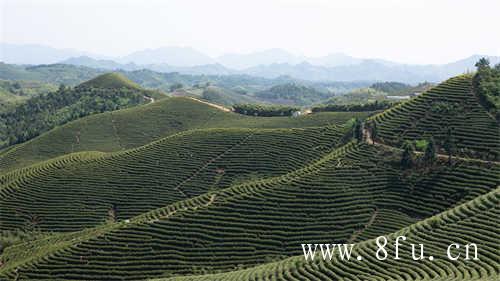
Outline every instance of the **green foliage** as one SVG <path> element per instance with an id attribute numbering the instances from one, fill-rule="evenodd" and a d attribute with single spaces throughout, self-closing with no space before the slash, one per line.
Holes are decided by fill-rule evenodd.
<path id="1" fill-rule="evenodd" d="M 324 100 L 332 96 L 332 94 L 327 92 L 323 92 L 319 91 L 312 87 L 309 87 L 295 83 L 288 83 L 274 86 L 267 90 L 255 93 L 255 97 L 267 102 L 271 102 L 283 104 L 307 105 Z"/>
<path id="2" fill-rule="evenodd" d="M 401 159 L 401 167 L 404 169 L 409 169 L 413 167 L 414 166 L 415 158 L 415 148 L 412 142 L 406 140 L 402 147 L 403 151 Z"/>
<path id="3" fill-rule="evenodd" d="M 432 83 L 426 82 L 420 83 L 415 86 L 408 85 L 403 83 L 395 82 L 382 82 L 378 83 L 375 83 L 369 87 L 378 91 L 387 93 L 390 96 L 400 96 L 411 95 L 415 93 L 420 93 L 424 92 L 434 86 Z"/>
<path id="4" fill-rule="evenodd" d="M 398 82 L 379 82 L 371 85 L 370 88 L 374 89 L 378 91 L 385 92 L 389 94 L 396 94 L 401 92 L 412 87 L 410 85 Z"/>
<path id="5" fill-rule="evenodd" d="M 423 151 L 427 148 L 428 144 L 428 141 L 424 139 L 420 140 L 416 140 L 415 143 L 415 149 L 419 151 Z"/>
<path id="6" fill-rule="evenodd" d="M 234 112 L 241 114 L 252 116 L 261 116 L 265 117 L 282 116 L 292 116 L 296 112 L 300 111 L 300 109 L 296 107 L 286 106 L 271 105 L 253 104 L 237 104 L 233 106 Z"/>
<path id="7" fill-rule="evenodd" d="M 448 164 L 451 165 L 452 163 L 452 155 L 455 153 L 456 149 L 456 143 L 455 139 L 453 135 L 453 129 L 448 127 L 445 139 L 442 146 L 448 155 Z"/>
<path id="8" fill-rule="evenodd" d="M 363 125 L 362 121 L 357 118 L 356 117 L 353 127 L 353 134 L 354 140 L 355 138 L 357 142 L 362 142 L 363 140 Z"/>
<path id="9" fill-rule="evenodd" d="M 179 89 L 183 88 L 183 84 L 178 82 L 177 83 L 173 83 L 169 88 L 170 91 L 172 92 Z"/>
<path id="10" fill-rule="evenodd" d="M 385 101 L 374 101 L 374 102 L 363 104 L 328 104 L 311 108 L 312 112 L 323 112 L 327 111 L 334 112 L 354 112 L 373 111 L 384 110 L 389 108 L 395 104 L 393 102 Z"/>
<path id="11" fill-rule="evenodd" d="M 476 63 L 477 71 L 473 79 L 473 85 L 475 94 L 477 95 L 481 104 L 500 122 L 500 64 L 491 69 L 488 59 L 482 58 Z"/>
<path id="12" fill-rule="evenodd" d="M 437 159 L 435 143 L 433 138 L 431 138 L 431 139 L 427 141 L 427 146 L 426 146 L 422 160 L 424 165 L 428 165 L 429 166 L 433 164 L 436 160 Z"/>

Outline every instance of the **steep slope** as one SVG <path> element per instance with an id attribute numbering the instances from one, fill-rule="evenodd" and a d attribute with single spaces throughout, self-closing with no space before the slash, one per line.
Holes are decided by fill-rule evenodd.
<path id="1" fill-rule="evenodd" d="M 8 171 L 69 153 L 81 151 L 93 151 L 112 152 L 137 147 L 184 130 L 200 128 L 282 128 L 324 126 L 330 124 L 342 124 L 354 117 L 363 118 L 370 113 L 327 113 L 315 114 L 294 118 L 287 117 L 259 118 L 224 112 L 207 105 L 188 98 L 167 98 L 147 105 L 121 110 L 88 116 L 56 128 L 36 138 L 6 150 L 0 151 L 0 174 Z"/>
<path id="2" fill-rule="evenodd" d="M 301 243 L 355 242 L 393 232 L 418 221 L 497 189 L 499 165 L 488 166 L 479 162 L 459 162 L 450 168 L 437 163 L 432 171 L 407 180 L 390 159 L 394 152 L 363 144 L 348 144 L 303 168 L 279 177 L 250 182 L 215 191 L 153 211 L 124 222 L 117 223 L 76 234 L 64 235 L 8 248 L 3 256 L 5 267 L 0 273 L 9 278 L 48 280 L 54 279 L 71 280 L 139 280 L 155 277 L 200 274 L 234 270 L 302 254 Z M 247 275 L 260 274 L 267 268 L 271 271 L 268 276 L 286 280 L 306 274 L 302 279 L 312 278 L 315 273 L 302 273 L 300 259 L 295 257 L 286 267 L 268 265 L 262 269 L 228 274 L 228 280 L 243 280 Z M 464 211 L 448 218 L 468 216 L 473 227 L 481 227 L 487 235 L 493 233 L 494 222 L 481 226 L 473 219 L 477 214 L 485 223 L 488 215 L 498 215 L 498 200 L 492 202 L 492 193 L 477 201 L 494 213 L 482 213 L 482 209 L 456 208 Z M 447 237 L 460 237 L 448 233 L 449 229 L 430 223 L 435 231 L 447 230 L 433 239 L 427 235 L 414 237 L 438 242 Z M 336 275 L 353 277 L 358 270 L 356 266 L 342 267 L 342 273 L 328 265 L 328 270 L 335 270 Z M 198 279 L 221 280 L 225 275 L 202 276 Z M 484 267 L 491 273 L 493 261 L 486 259 Z M 319 280 L 326 280 L 324 276 L 337 276 L 320 272 Z M 489 239 L 487 253 L 491 253 L 492 243 Z M 410 263 L 410 270 L 416 270 L 414 263 Z M 419 269 L 416 277 L 426 273 Z M 389 274 L 382 269 L 380 274 Z"/>
<path id="3" fill-rule="evenodd" d="M 418 97 L 394 107 L 372 118 L 377 123 L 377 137 L 378 141 L 394 146 L 400 147 L 405 140 L 414 141 L 434 137 L 438 146 L 443 146 L 449 129 L 451 132 L 451 137 L 456 147 L 454 154 L 489 160 L 498 160 L 500 156 L 500 126 L 486 111 L 479 103 L 477 98 L 472 91 L 472 77 L 468 75 L 462 75 L 448 80 L 429 90 Z"/>
<path id="4" fill-rule="evenodd" d="M 278 262 L 264 265 L 249 269 L 221 274 L 160 279 L 166 281 L 201 281 L 248 280 L 256 281 L 267 280 L 340 280 L 415 280 L 454 281 L 462 280 L 479 281 L 489 281 L 498 280 L 499 275 L 498 260 L 498 245 L 500 241 L 500 236 L 497 223 L 500 219 L 500 189 L 498 188 L 486 194 L 443 213 L 412 225 L 387 236 L 389 243 L 385 249 L 392 255 L 387 260 L 381 261 L 376 259 L 376 252 L 378 248 L 375 240 L 370 240 L 359 244 L 353 254 L 353 258 L 348 261 L 335 258 L 331 261 L 324 261 L 317 256 L 314 262 L 305 262 L 303 256 L 298 256 Z M 453 257 L 461 252 L 461 258 L 456 261 L 449 260 L 446 256 L 446 250 L 450 243 L 459 243 L 463 249 L 466 243 L 477 243 L 479 260 L 472 260 L 473 253 L 471 249 L 471 260 L 464 260 L 464 249 L 453 252 Z M 410 243 L 424 245 L 426 258 L 420 261 L 415 261 L 411 259 Z M 393 241 L 400 235 L 405 235 L 407 240 L 403 242 L 404 246 L 400 248 L 399 257 L 406 257 L 399 260 L 393 259 L 395 249 Z M 364 258 L 360 261 L 354 259 L 359 255 Z M 435 257 L 433 261 L 428 260 L 429 255 Z"/>
<path id="5" fill-rule="evenodd" d="M 190 131 L 175 135 L 136 149 L 90 158 L 84 161 L 73 161 L 71 155 L 19 171 L 19 169 L 0 177 L 0 230 L 45 231 L 72 231 L 101 224 L 110 219 L 127 219 L 153 209 L 247 180 L 284 174 L 300 167 L 323 155 L 338 144 L 346 132 L 347 128 L 334 126 L 325 128 L 260 130 L 240 129 L 218 129 Z"/>

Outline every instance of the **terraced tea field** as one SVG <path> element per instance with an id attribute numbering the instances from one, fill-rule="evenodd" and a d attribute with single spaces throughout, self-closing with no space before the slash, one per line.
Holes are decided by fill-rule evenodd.
<path id="1" fill-rule="evenodd" d="M 335 126 L 304 129 L 218 129 L 190 131 L 175 135 L 136 149 L 110 154 L 94 154 L 86 159 L 72 155 L 22 170 L 17 170 L 0 177 L 0 230 L 10 230 L 21 229 L 28 231 L 35 229 L 45 231 L 71 231 L 104 223 L 109 217 L 108 213 L 113 210 L 117 219 L 128 219 L 141 213 L 210 191 L 220 189 L 235 183 L 258 178 L 274 176 L 286 173 L 298 168 L 327 153 L 337 145 L 346 132 L 346 128 Z"/>
<path id="2" fill-rule="evenodd" d="M 8 248 L 5 255 L 6 263 L 23 263 L 16 273 L 21 278 L 43 280 L 60 279 L 85 280 L 137 280 L 161 276 L 186 275 L 235 270 L 301 254 L 300 243 L 356 241 L 390 233 L 494 190 L 498 184 L 499 166 L 488 167 L 484 164 L 461 162 L 450 168 L 442 168 L 422 176 L 412 185 L 397 175 L 402 171 L 390 167 L 392 163 L 384 161 L 393 151 L 381 151 L 373 146 L 348 144 L 320 158 L 306 167 L 278 177 L 250 182 L 211 192 L 132 218 L 128 224 L 123 222 L 93 230 L 100 235 L 87 236 L 83 232 L 80 239 L 61 237 L 59 244 L 45 244 L 42 240 L 37 247 L 24 245 Z M 27 247 L 32 247 L 35 258 L 38 251 L 51 252 L 42 259 L 19 260 L 19 251 L 25 251 Z M 15 274 L 6 267 L 5 274 L 12 278 Z M 464 175 L 457 180 L 457 175 Z"/>
<path id="3" fill-rule="evenodd" d="M 356 260 L 344 261 L 337 259 L 326 262 L 320 259 L 306 263 L 303 256 L 299 256 L 253 268 L 228 273 L 198 276 L 160 279 L 164 281 L 197 281 L 250 280 L 254 281 L 267 280 L 429 280 L 440 281 L 463 280 L 478 280 L 493 281 L 499 279 L 498 258 L 498 247 L 500 240 L 500 235 L 498 231 L 498 222 L 500 218 L 500 192 L 498 188 L 488 193 L 439 215 L 414 224 L 388 236 L 388 241 L 394 241 L 397 236 L 404 234 L 408 239 L 405 247 L 400 248 L 400 253 L 411 257 L 409 243 L 428 245 L 428 256 L 433 255 L 434 260 L 413 261 L 411 258 L 398 260 L 392 259 L 381 261 L 375 258 L 377 247 L 376 243 L 373 239 L 362 243 L 352 255 L 365 257 L 360 261 Z M 449 261 L 443 254 L 448 245 L 452 241 L 463 244 L 481 242 L 478 247 L 479 260 L 465 260 Z M 390 252 L 394 252 L 394 246 L 389 244 L 386 249 Z"/>
<path id="4" fill-rule="evenodd" d="M 286 117 L 253 117 L 225 112 L 188 98 L 177 97 L 164 99 L 144 106 L 89 116 L 61 126 L 28 142 L 0 151 L 0 174 L 14 169 L 23 167 L 69 153 L 85 151 L 115 152 L 137 147 L 182 131 L 199 128 L 296 128 L 324 126 L 332 124 L 341 125 L 353 117 L 365 118 L 369 113 L 352 113 L 346 112 L 313 114 L 296 118 Z"/>
<path id="5" fill-rule="evenodd" d="M 379 141 L 394 146 L 400 147 L 405 140 L 422 140 L 434 137 L 438 145 L 442 145 L 447 136 L 448 129 L 451 130 L 456 149 L 455 154 L 488 160 L 498 160 L 500 156 L 500 128 L 495 119 L 488 114 L 478 101 L 472 90 L 472 75 L 463 75 L 452 78 L 411 100 L 377 115 L 373 119 L 377 124 Z"/>

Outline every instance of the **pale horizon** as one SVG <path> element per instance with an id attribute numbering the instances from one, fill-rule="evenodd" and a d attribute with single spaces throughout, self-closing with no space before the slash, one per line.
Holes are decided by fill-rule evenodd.
<path id="1" fill-rule="evenodd" d="M 281 49 L 298 56 L 317 57 L 340 53 L 359 58 L 375 58 L 410 64 L 442 64 L 456 61 L 474 55 L 500 56 L 500 37 L 494 35 L 496 26 L 500 26 L 500 18 L 495 15 L 500 9 L 500 1 L 486 0 L 474 1 L 403 1 L 399 0 L 369 1 L 358 0 L 347 3 L 343 1 L 303 0 L 259 0 L 250 2 L 222 0 L 210 1 L 156 1 L 115 0 L 101 1 L 73 1 L 51 0 L 45 1 L 23 0 L 2 0 L 1 42 L 15 44 L 32 44 L 87 52 L 108 57 L 120 57 L 136 51 L 166 47 L 190 47 L 213 58 L 230 53 L 243 54 L 272 49 Z"/>

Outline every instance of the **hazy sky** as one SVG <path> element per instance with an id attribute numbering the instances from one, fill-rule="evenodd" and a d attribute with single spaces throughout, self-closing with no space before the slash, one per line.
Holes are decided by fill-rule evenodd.
<path id="1" fill-rule="evenodd" d="M 135 50 L 165 46 L 189 46 L 213 56 L 228 52 L 244 53 L 271 48 L 283 48 L 295 54 L 318 56 L 339 52 L 359 57 L 375 57 L 410 63 L 441 63 L 451 61 L 475 54 L 500 55 L 500 0 L 338 0 L 197 0 L 19 0 L 1 0 L 1 41 L 12 43 L 33 43 L 62 48 L 72 48 L 112 56 L 120 56 Z"/>

